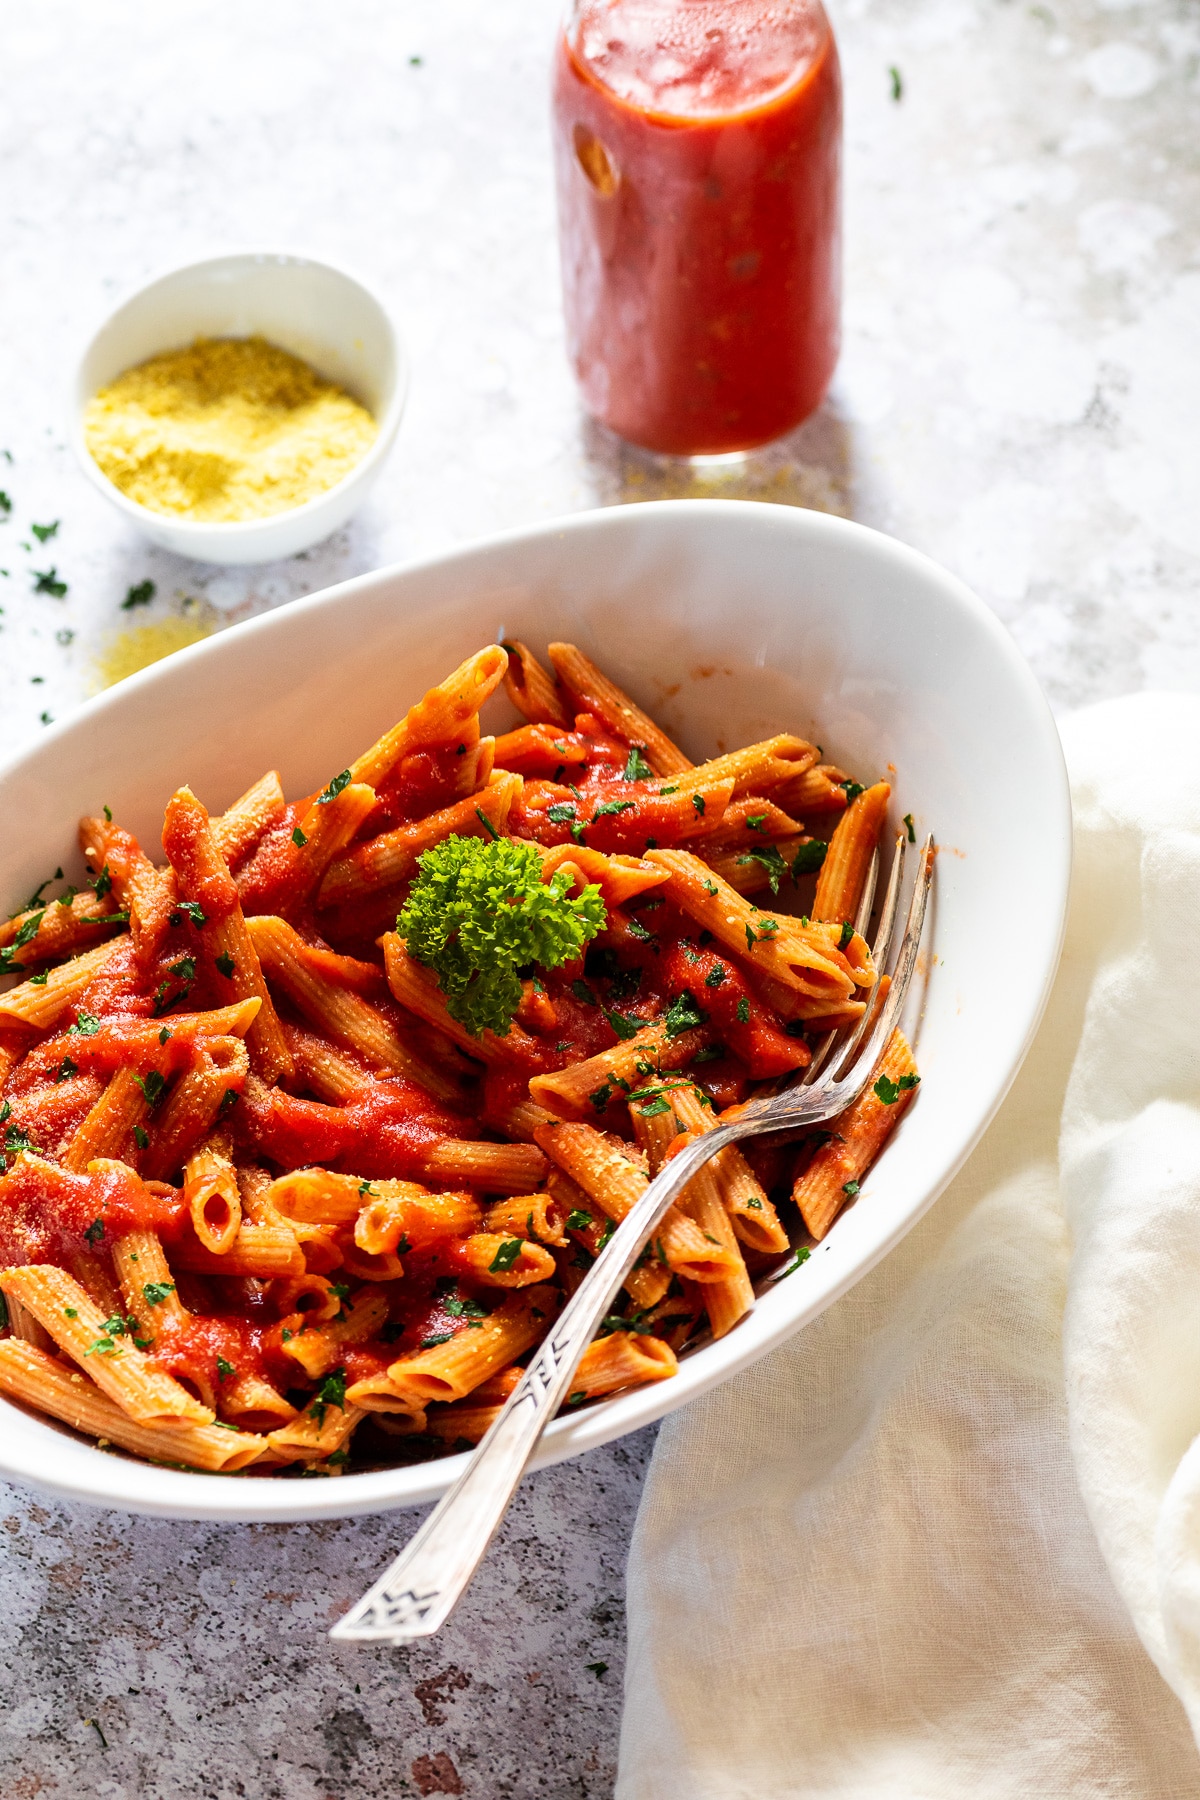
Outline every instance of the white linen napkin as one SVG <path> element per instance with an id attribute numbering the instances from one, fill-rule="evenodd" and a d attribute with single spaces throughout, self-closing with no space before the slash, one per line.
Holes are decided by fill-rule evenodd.
<path id="1" fill-rule="evenodd" d="M 787 1346 L 663 1424 L 642 1503 L 628 1567 L 629 1655 L 617 1800 L 1010 1800 L 1124 1796 L 1160 1800 L 1200 1796 L 1200 1760 L 1187 1720 L 1200 1732 L 1200 699 L 1160 694 L 1108 702 L 1065 721 L 1063 735 L 1074 795 L 1077 863 L 1066 952 L 1042 1030 L 1009 1098 L 969 1164 L 928 1216 L 879 1268 Z M 1012 821 L 1014 870 L 1019 893 L 1020 821 Z"/>

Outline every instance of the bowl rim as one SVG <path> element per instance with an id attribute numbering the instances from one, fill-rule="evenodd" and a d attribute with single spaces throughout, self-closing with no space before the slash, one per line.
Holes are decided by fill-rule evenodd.
<path id="1" fill-rule="evenodd" d="M 231 548 L 298 521 L 302 522 L 342 496 L 351 485 L 370 476 L 389 453 L 401 421 L 411 381 L 411 366 L 403 334 L 375 287 L 358 272 L 296 249 L 231 251 L 164 268 L 147 281 L 129 290 L 91 331 L 75 359 L 71 378 L 69 436 L 76 458 L 89 481 L 130 521 L 146 532 L 150 520 L 157 531 L 169 530 L 177 540 L 180 554 L 192 554 L 204 561 L 200 543 L 216 541 Z M 386 330 L 396 369 L 392 393 L 377 423 L 376 437 L 364 456 L 333 485 L 303 503 L 260 518 L 238 521 L 202 521 L 171 513 L 160 513 L 131 499 L 100 469 L 87 446 L 83 418 L 92 393 L 84 379 L 84 369 L 99 339 L 125 309 L 178 276 L 195 276 L 214 267 L 265 262 L 318 268 L 357 289 L 373 304 Z"/>
<path id="2" fill-rule="evenodd" d="M 975 1149 L 1012 1085 L 1044 1015 L 1064 942 L 1072 860 L 1071 801 L 1063 751 L 1049 705 L 1032 671 L 999 619 L 962 581 L 918 550 L 868 526 L 830 514 L 760 502 L 725 500 L 664 500 L 593 509 L 521 526 L 358 576 L 243 621 L 142 671 L 86 702 L 76 713 L 0 764 L 0 784 L 54 741 L 123 703 L 123 696 L 155 683 L 169 666 L 176 675 L 200 660 L 279 629 L 283 618 L 329 609 L 395 580 L 477 558 L 504 546 L 625 526 L 648 514 L 756 515 L 765 529 L 793 530 L 817 543 L 862 541 L 918 573 L 981 628 L 1024 703 L 1024 719 L 1044 763 L 1047 804 L 1061 827 L 1043 847 L 1039 865 L 1044 904 L 1030 921 L 1024 964 L 1034 974 L 1023 1029 L 1013 1040 L 1000 1078 L 981 1104 L 962 1108 L 963 1129 L 932 1164 L 920 1200 L 901 1213 L 866 1254 L 807 1300 L 797 1287 L 799 1305 L 777 1319 L 757 1306 L 722 1343 L 723 1356 L 687 1355 L 674 1379 L 615 1396 L 550 1425 L 529 1468 L 542 1468 L 600 1446 L 661 1417 L 734 1376 L 801 1329 L 870 1272 L 926 1213 Z M 468 1452 L 319 1482 L 282 1481 L 246 1475 L 224 1483 L 202 1473 L 162 1469 L 93 1451 L 87 1479 L 67 1471 L 49 1476 L 10 1452 L 0 1431 L 0 1474 L 62 1496 L 132 1512 L 184 1518 L 265 1523 L 348 1517 L 418 1506 L 440 1496 L 465 1469 Z"/>

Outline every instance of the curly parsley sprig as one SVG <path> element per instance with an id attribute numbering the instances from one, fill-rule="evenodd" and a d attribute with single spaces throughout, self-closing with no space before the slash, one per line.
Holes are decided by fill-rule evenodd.
<path id="1" fill-rule="evenodd" d="M 599 886 L 591 883 L 577 896 L 570 895 L 571 877 L 562 870 L 543 883 L 541 858 L 534 846 L 503 839 L 489 841 L 452 835 L 420 856 L 418 877 L 397 920 L 397 930 L 414 959 L 434 969 L 451 1016 L 477 1037 L 485 1028 L 506 1036 L 523 995 L 519 971 L 534 966 L 550 969 L 574 959 L 605 925 L 607 917 Z"/>

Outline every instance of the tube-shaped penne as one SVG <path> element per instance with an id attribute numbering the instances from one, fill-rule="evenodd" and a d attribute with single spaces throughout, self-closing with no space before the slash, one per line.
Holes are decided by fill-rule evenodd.
<path id="1" fill-rule="evenodd" d="M 550 643 L 548 652 L 560 685 L 572 703 L 574 712 L 590 712 L 610 731 L 627 742 L 641 747 L 654 772 L 663 776 L 690 771 L 693 765 L 652 718 L 641 709 L 576 646 L 568 643 Z"/>
<path id="2" fill-rule="evenodd" d="M 391 1179 L 368 1179 L 310 1167 L 278 1178 L 265 1193 L 267 1202 L 290 1220 L 338 1225 L 355 1224 L 355 1239 L 367 1252 L 377 1254 L 393 1250 L 401 1239 L 407 1239 L 410 1246 L 423 1248 L 445 1238 L 467 1235 L 482 1223 L 482 1206 L 468 1193 L 434 1193 L 417 1183 Z"/>
<path id="3" fill-rule="evenodd" d="M 216 1255 L 222 1255 L 230 1249 L 238 1234 L 242 1218 L 241 1199 L 232 1156 L 232 1145 L 227 1132 L 217 1131 L 192 1153 L 185 1164 L 184 1198 L 198 1242 Z"/>
<path id="4" fill-rule="evenodd" d="M 346 1392 L 347 1401 L 365 1412 L 387 1415 L 395 1419 L 408 1418 L 412 1432 L 424 1431 L 425 1426 L 425 1411 L 417 1400 L 401 1391 L 387 1373 L 365 1376 L 350 1384 Z"/>
<path id="5" fill-rule="evenodd" d="M 771 1200 L 753 1173 L 737 1145 L 729 1145 L 712 1159 L 709 1165 L 716 1176 L 720 1197 L 738 1238 L 749 1248 L 764 1254 L 781 1254 L 788 1249 L 788 1239 Z M 662 1098 L 668 1101 L 675 1120 L 682 1131 L 695 1135 L 711 1131 L 717 1124 L 711 1102 L 692 1084 L 682 1083 Z M 635 1097 L 630 1109 L 635 1121 L 640 1109 Z"/>
<path id="6" fill-rule="evenodd" d="M 508 657 L 500 646 L 490 646 L 465 660 L 452 674 L 425 695 L 400 722 L 350 765 L 352 779 L 379 788 L 405 756 L 423 747 L 466 741 L 468 720 L 475 726 L 475 739 L 478 743 L 477 715 L 506 672 Z"/>
<path id="7" fill-rule="evenodd" d="M 0 1271 L 0 1289 L 15 1296 L 51 1335 L 60 1347 L 89 1373 L 99 1387 L 134 1419 L 144 1423 L 153 1419 L 209 1425 L 213 1415 L 169 1376 L 158 1371 L 135 1345 L 122 1320 L 107 1319 L 83 1287 L 64 1270 L 55 1266 L 32 1264 Z"/>
<path id="8" fill-rule="evenodd" d="M 79 838 L 84 858 L 93 874 L 95 890 L 113 892 L 121 908 L 128 912 L 135 957 L 140 969 L 148 971 L 165 940 L 177 896 L 172 870 L 158 868 L 146 855 L 135 837 L 110 819 L 85 818 L 80 821 Z"/>
<path id="9" fill-rule="evenodd" d="M 52 1030 L 80 1001 L 93 979 L 111 957 L 120 951 L 125 939 L 121 937 L 98 945 L 49 970 L 44 981 L 26 980 L 0 996 L 0 1022 L 21 1024 L 41 1031 Z"/>
<path id="10" fill-rule="evenodd" d="M 548 1245 L 563 1247 L 568 1242 L 553 1195 L 546 1191 L 507 1197 L 488 1207 L 483 1227 L 487 1232 L 526 1237 Z"/>
<path id="11" fill-rule="evenodd" d="M 684 1068 L 708 1041 L 711 1034 L 699 1028 L 673 1034 L 665 1018 L 649 1023 L 628 1040 L 583 1061 L 554 1072 L 534 1077 L 529 1085 L 531 1099 L 562 1117 L 579 1119 L 598 1116 L 612 1100 L 645 1079 L 663 1071 Z"/>
<path id="12" fill-rule="evenodd" d="M 108 940 L 116 929 L 124 929 L 127 920 L 117 914 L 115 897 L 110 893 L 100 899 L 89 889 L 84 892 L 29 908 L 0 923 L 0 948 L 11 947 L 14 960 L 6 961 L 4 972 L 30 971 L 48 961 L 54 961 L 93 945 L 100 939 Z"/>
<path id="13" fill-rule="evenodd" d="M 172 1247 L 171 1260 L 173 1268 L 204 1274 L 250 1276 L 267 1279 L 300 1274 L 304 1267 L 304 1259 L 295 1234 L 285 1223 L 279 1226 L 243 1223 L 228 1250 L 217 1256 L 194 1237 L 185 1237 Z"/>
<path id="14" fill-rule="evenodd" d="M 794 1184 L 793 1197 L 810 1235 L 819 1241 L 826 1235 L 841 1208 L 858 1193 L 859 1185 L 914 1097 L 919 1080 L 912 1051 L 904 1035 L 897 1030 L 890 1040 L 876 1080 L 850 1109 L 832 1123 L 832 1134 L 819 1147 Z"/>
<path id="15" fill-rule="evenodd" d="M 305 1324 L 301 1330 L 291 1334 L 283 1345 L 284 1353 L 295 1361 L 312 1380 L 318 1380 L 339 1364 L 343 1357 L 346 1346 L 358 1344 L 376 1336 L 387 1321 L 389 1304 L 386 1295 L 380 1291 L 364 1287 L 342 1306 L 338 1315 L 332 1320 L 314 1325 Z"/>
<path id="16" fill-rule="evenodd" d="M 877 847 L 891 793 L 890 784 L 881 781 L 866 789 L 852 801 L 834 830 L 817 882 L 813 905 L 813 918 L 839 923 L 855 919 L 872 856 Z"/>
<path id="17" fill-rule="evenodd" d="M 483 1320 L 475 1322 L 475 1328 L 459 1331 L 448 1341 L 397 1359 L 386 1371 L 398 1390 L 422 1403 L 460 1399 L 521 1355 L 544 1335 L 558 1310 L 558 1297 L 550 1286 L 534 1286 L 514 1292 Z"/>
<path id="18" fill-rule="evenodd" d="M 93 1383 L 51 1355 L 28 1344 L 12 1339 L 0 1343 L 0 1391 L 79 1430 L 154 1462 L 176 1464 L 212 1472 L 233 1473 L 258 1461 L 267 1449 L 263 1438 L 243 1431 L 232 1432 L 212 1424 L 158 1420 L 146 1422 L 133 1418 Z"/>
<path id="19" fill-rule="evenodd" d="M 451 835 L 488 838 L 505 830 L 511 804 L 523 785 L 520 776 L 505 774 L 477 792 L 419 820 L 406 823 L 354 847 L 326 870 L 317 901 L 322 908 L 340 905 L 387 888 L 395 887 L 414 878 L 419 857 L 428 849 Z"/>
<path id="20" fill-rule="evenodd" d="M 529 1192 L 544 1179 L 547 1166 L 545 1157 L 535 1145 L 494 1143 L 480 1140 L 463 1140 L 447 1138 L 420 1148 L 415 1158 L 425 1179 L 434 1183 L 461 1185 L 496 1194 Z"/>
<path id="21" fill-rule="evenodd" d="M 593 1398 L 629 1387 L 670 1378 L 677 1373 L 678 1363 L 674 1351 L 663 1339 L 642 1332 L 614 1331 L 593 1341 L 584 1352 L 572 1383 L 572 1391 L 563 1406 L 567 1409 L 581 1400 Z"/>
<path id="22" fill-rule="evenodd" d="M 702 1294 L 714 1338 L 724 1335 L 754 1304 L 753 1290 L 738 1241 L 722 1201 L 718 1177 L 710 1162 L 699 1170 L 688 1183 L 677 1203 L 680 1212 L 699 1230 L 711 1251 L 724 1251 L 725 1259 L 716 1278 L 703 1281 Z M 672 1112 L 652 1112 L 635 1104 L 629 1109 L 639 1144 L 645 1149 L 654 1174 L 662 1167 L 669 1146 L 677 1135 Z M 697 1280 L 695 1270 L 681 1266 L 676 1271 L 687 1279 Z"/>
<path id="23" fill-rule="evenodd" d="M 306 1018 L 339 1044 L 355 1053 L 373 1069 L 402 1075 L 420 1084 L 436 1098 L 447 1100 L 459 1099 L 459 1089 L 439 1071 L 431 1068 L 406 1046 L 392 1022 L 360 995 L 333 979 L 339 958 L 306 945 L 291 925 L 280 917 L 260 916 L 249 921 L 249 934 L 270 980 Z"/>
<path id="24" fill-rule="evenodd" d="M 266 1442 L 272 1449 L 282 1453 L 286 1460 L 316 1460 L 323 1459 L 343 1449 L 364 1414 L 363 1409 L 349 1402 L 346 1396 L 341 1400 L 327 1396 L 328 1378 L 316 1398 L 292 1421 L 267 1435 Z"/>
<path id="25" fill-rule="evenodd" d="M 480 1285 L 504 1288 L 518 1288 L 552 1280 L 556 1271 L 555 1259 L 544 1246 L 517 1235 L 507 1235 L 502 1232 L 482 1232 L 467 1237 L 458 1245 L 458 1255 Z"/>
<path id="26" fill-rule="evenodd" d="M 669 870 L 671 878 L 663 892 L 743 963 L 794 990 L 802 1000 L 847 1002 L 854 997 L 856 985 L 868 986 L 874 978 L 868 955 L 863 966 L 855 966 L 820 927 L 805 927 L 798 919 L 758 909 L 722 881 L 698 858 L 684 850 L 653 850 L 646 858 Z"/>
<path id="27" fill-rule="evenodd" d="M 147 1179 L 167 1179 L 182 1167 L 193 1146 L 207 1136 L 223 1109 L 235 1103 L 248 1080 L 249 1060 L 245 1044 L 235 1036 L 220 1036 L 205 1040 L 197 1050 L 194 1067 L 179 1078 L 152 1117 L 147 1130 L 149 1141 L 141 1156 L 141 1172 Z"/>
<path id="28" fill-rule="evenodd" d="M 230 806 L 225 813 L 211 820 L 214 839 L 226 862 L 231 868 L 252 851 L 267 830 L 281 821 L 287 808 L 279 774 L 273 770 L 267 772 Z"/>
<path id="29" fill-rule="evenodd" d="M 220 1418 L 244 1433 L 266 1434 L 291 1422 L 298 1416 L 298 1410 L 269 1381 L 258 1375 L 249 1373 L 233 1377 L 221 1383 L 218 1395 Z"/>
<path id="30" fill-rule="evenodd" d="M 200 931 L 219 992 L 230 1001 L 256 996 L 262 1003 L 247 1032 L 247 1044 L 253 1068 L 268 1084 L 295 1073 L 243 914 L 237 888 L 213 835 L 208 813 L 189 788 L 179 788 L 167 806 L 162 841 L 174 868 L 180 896 L 200 908 L 205 919 Z"/>
<path id="31" fill-rule="evenodd" d="M 526 645 L 518 640 L 506 641 L 503 646 L 509 658 L 504 678 L 505 688 L 514 706 L 531 723 L 545 723 L 564 728 L 569 727 L 570 721 L 555 680 Z"/>
<path id="32" fill-rule="evenodd" d="M 790 734 L 781 734 L 772 738 L 722 755 L 694 767 L 689 778 L 693 783 L 733 780 L 733 795 L 772 793 L 780 805 L 793 810 L 777 791 L 793 784 L 816 763 L 817 753 L 813 745 Z"/>
<path id="33" fill-rule="evenodd" d="M 566 1122 L 539 1129 L 538 1143 L 612 1220 L 620 1223 L 647 1188 L 649 1177 L 639 1162 L 591 1125 Z M 656 1229 L 649 1245 L 654 1256 L 688 1279 L 704 1282 L 724 1281 L 742 1261 L 731 1231 L 712 1234 L 673 1204 Z"/>
<path id="34" fill-rule="evenodd" d="M 79 1125 L 62 1153 L 62 1166 L 77 1173 L 85 1171 L 92 1160 L 99 1158 L 118 1158 L 136 1129 L 141 1127 L 151 1110 L 147 1092 L 147 1080 L 127 1065 L 116 1070 L 99 1097 Z"/>
<path id="35" fill-rule="evenodd" d="M 136 1319 L 143 1337 L 156 1337 L 166 1322 L 175 1325 L 182 1324 L 188 1315 L 179 1297 L 175 1281 L 158 1234 L 150 1229 L 138 1229 L 125 1234 L 113 1245 L 113 1265 L 121 1286 L 123 1302 L 128 1315 Z"/>

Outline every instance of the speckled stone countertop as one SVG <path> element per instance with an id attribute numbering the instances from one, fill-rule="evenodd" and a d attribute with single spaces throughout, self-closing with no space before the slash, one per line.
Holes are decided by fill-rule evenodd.
<path id="1" fill-rule="evenodd" d="M 1200 24 L 1187 0 L 843 0 L 833 8 L 848 82 L 846 350 L 830 401 L 801 431 L 732 474 L 690 477 L 623 449 L 580 418 L 562 353 L 546 119 L 546 67 L 558 0 L 350 0 L 335 9 L 304 0 L 182 0 L 155 10 L 132 0 L 5 0 L 0 9 L 0 451 L 0 485 L 13 503 L 0 537 L 0 753 L 19 748 L 121 666 L 352 574 L 565 510 L 671 494 L 727 494 L 835 509 L 897 534 L 957 570 L 997 609 L 1060 709 L 1142 685 L 1200 688 Z M 0 1488 L 0 1800 L 373 1800 L 409 1794 L 595 1800 L 611 1793 L 619 1722 L 624 1556 L 651 1432 L 529 1480 L 486 1568 L 449 1630 L 411 1654 L 330 1646 L 325 1631 L 412 1527 L 408 1517 L 254 1529 L 135 1520 Z M 63 428 L 67 378 L 83 334 L 123 293 L 169 265 L 231 248 L 302 248 L 363 270 L 393 304 L 414 357 L 413 393 L 396 451 L 369 505 L 347 530 L 302 558 L 255 570 L 211 570 L 152 550 L 124 527 L 73 467 Z M 123 611 L 128 589 L 151 579 L 152 605 Z M 67 594 L 34 593 L 35 575 L 53 570 Z"/>

